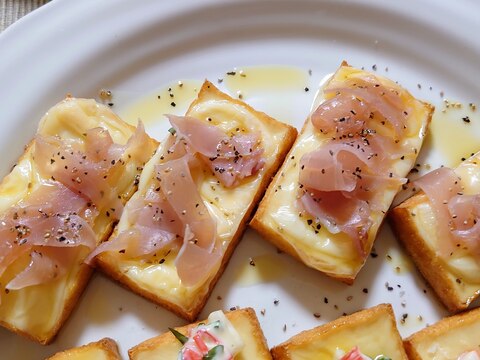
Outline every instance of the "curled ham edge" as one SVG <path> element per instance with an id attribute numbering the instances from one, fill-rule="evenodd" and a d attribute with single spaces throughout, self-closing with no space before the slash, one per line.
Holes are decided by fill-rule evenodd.
<path id="1" fill-rule="evenodd" d="M 233 187 L 242 179 L 255 174 L 264 166 L 263 149 L 259 144 L 259 134 L 250 133 L 229 137 L 220 129 L 192 117 L 184 116 L 166 115 L 175 130 L 176 141 L 172 144 L 170 136 L 166 141 L 168 150 L 163 157 L 163 163 L 155 165 L 156 179 L 160 181 L 159 189 L 177 219 L 183 222 L 182 244 L 174 262 L 180 279 L 185 286 L 194 287 L 204 282 L 221 261 L 223 251 L 218 239 L 215 222 L 204 203 L 191 176 L 190 167 L 201 166 L 200 162 L 209 166 L 216 177 L 227 187 Z M 150 241 L 156 232 L 163 231 L 160 227 L 153 230 L 141 226 L 142 235 L 134 234 L 139 241 L 139 244 L 132 244 L 133 239 L 125 235 L 129 231 L 139 231 L 130 229 L 119 233 L 114 239 L 102 244 L 90 254 L 85 262 L 92 264 L 95 257 L 102 252 L 113 251 L 121 252 L 133 258 L 152 254 L 172 244 L 176 237 L 167 231 L 160 241 Z M 235 169 L 235 176 L 223 176 L 223 173 L 215 170 L 216 160 L 221 160 L 223 164 L 238 158 L 244 169 Z M 154 199 L 158 198 L 150 188 L 144 196 Z M 158 199 L 151 202 L 152 205 L 158 203 Z M 128 255 L 126 248 L 131 250 Z"/>
<path id="2" fill-rule="evenodd" d="M 79 150 L 80 143 L 73 141 L 67 141 L 55 136 L 44 136 L 37 133 L 34 152 L 35 160 L 39 173 L 46 178 L 53 178 L 61 182 L 73 191 L 90 200 L 99 212 L 105 211 L 108 217 L 119 219 L 123 210 L 123 204 L 115 190 L 115 181 L 122 175 L 126 157 L 135 157 L 146 161 L 149 154 L 142 154 L 142 145 L 147 139 L 143 124 L 140 120 L 134 134 L 130 137 L 125 145 L 119 145 L 114 142 L 107 130 L 99 127 L 87 130 L 85 134 L 85 151 Z"/>
<path id="3" fill-rule="evenodd" d="M 30 259 L 29 264 L 12 278 L 6 286 L 7 290 L 19 290 L 26 287 L 50 282 L 63 276 L 78 254 L 77 247 L 84 246 L 91 250 L 96 247 L 96 235 L 93 231 L 91 225 L 98 214 L 94 203 L 93 208 L 88 204 L 90 200 L 83 192 L 81 196 L 75 193 L 75 186 L 71 190 L 59 181 L 48 180 L 43 182 L 37 190 L 20 202 L 19 211 L 28 206 L 31 199 L 39 210 L 48 208 L 55 216 L 51 215 L 52 220 L 58 220 L 58 216 L 67 217 L 81 226 L 77 231 L 74 227 L 69 230 L 72 236 L 80 237 L 80 241 L 55 241 L 26 240 L 15 255 L 10 251 L 18 246 L 3 242 L 3 254 L 0 258 L 0 277 L 16 259 L 29 253 Z M 143 124 L 139 122 L 135 132 L 128 140 L 125 146 L 114 143 L 108 131 L 102 128 L 94 128 L 87 131 L 87 141 L 89 145 L 83 155 L 79 152 L 69 148 L 77 142 L 65 143 L 58 137 L 36 135 L 36 146 L 34 150 L 35 162 L 40 169 L 44 176 L 48 177 L 46 170 L 48 166 L 39 162 L 43 155 L 43 163 L 53 165 L 54 161 L 49 161 L 53 145 L 60 146 L 52 153 L 68 153 L 72 158 L 86 160 L 85 154 L 94 161 L 100 162 L 102 156 L 108 158 L 109 162 L 115 159 L 117 165 L 122 157 L 141 155 L 142 151 L 142 144 L 147 136 L 144 130 Z M 94 171 L 104 174 L 107 170 L 102 163 L 100 166 L 92 165 Z M 43 199 L 41 203 L 35 203 L 42 199 L 44 189 L 50 194 L 47 200 Z M 120 202 L 116 201 L 118 208 L 116 215 L 120 216 L 123 206 Z M 61 211 L 56 211 L 50 204 L 58 203 Z M 2 220 L 2 226 L 6 226 L 11 222 Z M 16 207 L 11 207 L 10 212 L 15 211 Z M 83 212 L 82 216 L 76 215 Z M 51 229 L 56 229 L 54 224 Z M 44 218 L 39 220 L 45 222 Z M 97 151 L 92 151 L 93 147 Z M 70 209 L 73 205 L 75 209 Z"/>
<path id="4" fill-rule="evenodd" d="M 54 280 L 65 274 L 69 264 L 74 260 L 78 253 L 77 247 L 84 246 L 91 250 L 96 246 L 96 237 L 90 225 L 95 212 L 87 207 L 87 200 L 77 195 L 58 182 L 47 181 L 16 206 L 11 208 L 1 222 L 1 231 L 6 232 L 8 236 L 2 237 L 0 264 L 0 276 L 19 258 L 27 254 L 31 257 L 29 264 L 12 278 L 4 288 L 11 290 L 19 290 L 25 287 L 41 284 Z M 9 230 L 17 226 L 26 229 L 25 235 L 20 238 L 10 242 L 8 235 L 16 235 Z M 56 210 L 50 203 L 59 203 L 60 199 L 64 201 L 60 206 L 60 211 Z M 33 212 L 34 216 L 28 213 Z"/>
<path id="5" fill-rule="evenodd" d="M 240 134 L 229 137 L 219 128 L 188 116 L 183 117 L 172 115 L 166 115 L 176 131 L 176 140 L 174 144 L 168 144 L 163 163 L 155 165 L 156 179 L 160 181 L 159 189 L 179 220 L 183 221 L 184 226 L 182 244 L 175 260 L 175 264 L 179 278 L 186 287 L 193 287 L 205 281 L 222 259 L 222 249 L 218 242 L 215 222 L 204 203 L 191 176 L 190 167 L 199 166 L 200 161 L 210 167 L 215 176 L 227 187 L 235 186 L 239 180 L 254 175 L 266 164 L 262 157 L 263 149 L 259 144 L 259 135 L 255 133 Z M 154 253 L 171 244 L 175 237 L 166 235 L 159 241 L 148 240 L 156 236 L 144 226 L 137 230 L 131 229 L 120 232 L 114 239 L 102 244 L 90 254 L 85 262 L 92 264 L 95 257 L 102 252 L 116 251 L 127 255 L 127 247 L 131 258 L 140 257 Z M 236 167 L 234 176 L 223 176 L 223 172 L 217 172 L 218 159 L 223 166 L 227 162 L 235 162 Z M 128 238 L 128 232 L 142 243 L 133 245 L 133 237 Z M 147 197 L 153 192 L 149 189 L 145 195 Z M 158 228 L 152 231 L 164 231 Z M 142 234 L 137 234 L 140 229 Z"/>
<path id="6" fill-rule="evenodd" d="M 340 358 L 340 360 L 371 360 L 373 359 L 363 354 L 360 350 L 358 346 L 355 346 L 347 353 Z"/>
<path id="7" fill-rule="evenodd" d="M 297 201 L 298 205 L 314 217 L 333 234 L 343 232 L 351 238 L 358 253 L 364 259 L 368 253 L 366 248 L 369 229 L 373 223 L 370 218 L 371 211 L 382 211 L 373 201 L 374 191 L 378 192 L 379 187 L 390 188 L 397 188 L 407 181 L 397 177 L 385 175 L 377 175 L 369 173 L 368 160 L 367 156 L 354 151 L 351 146 L 339 143 L 329 143 L 322 149 L 305 154 L 300 161 L 300 170 L 299 181 L 305 190 Z M 350 169 L 345 165 L 346 160 L 351 162 Z M 341 209 L 337 204 L 342 203 Z"/>
<path id="8" fill-rule="evenodd" d="M 176 132 L 178 137 L 184 139 L 187 143 L 188 151 L 193 154 L 197 153 L 200 158 L 211 170 L 216 177 L 224 186 L 229 188 L 239 184 L 242 179 L 247 178 L 255 174 L 264 166 L 265 162 L 262 156 L 264 150 L 260 143 L 260 133 L 256 132 L 240 133 L 229 136 L 217 126 L 207 124 L 193 117 L 187 116 L 182 117 L 168 114 L 166 116 Z"/>
<path id="9" fill-rule="evenodd" d="M 476 195 L 463 195 L 463 190 L 461 184 L 461 180 L 453 170 L 447 167 L 441 167 L 417 179 L 415 183 L 426 195 L 431 205 L 435 215 L 436 221 L 437 237 L 440 239 L 447 237 L 447 241 L 441 241 L 438 243 L 439 247 L 439 253 L 443 258 L 448 259 L 460 245 L 466 246 L 468 250 L 478 257 L 480 254 L 480 242 L 477 237 L 480 232 L 480 216 L 480 194 Z M 473 220 L 469 217 L 474 216 Z"/>
<path id="10" fill-rule="evenodd" d="M 351 80 L 346 83 L 331 80 L 324 90 L 324 94 L 333 94 L 337 96 L 321 103 L 312 113 L 311 120 L 314 127 L 323 134 L 322 124 L 327 134 L 332 133 L 337 139 L 331 141 L 318 150 L 305 154 L 300 161 L 300 175 L 299 182 L 303 185 L 302 179 L 312 187 L 305 186 L 303 194 L 297 201 L 298 206 L 314 217 L 332 233 L 344 232 L 351 238 L 360 257 L 366 259 L 367 251 L 365 242 L 368 236 L 368 230 L 372 224 L 369 216 L 375 205 L 359 199 L 355 202 L 355 192 L 362 180 L 352 169 L 345 171 L 342 162 L 337 160 L 341 153 L 350 154 L 350 158 L 356 157 L 356 168 L 380 170 L 380 174 L 375 175 L 375 171 L 369 171 L 369 179 L 388 187 L 398 187 L 407 180 L 396 176 L 391 173 L 385 174 L 385 163 L 388 159 L 381 149 L 388 145 L 388 153 L 395 149 L 392 144 L 386 144 L 385 137 L 378 134 L 370 134 L 362 135 L 358 133 L 359 128 L 363 128 L 368 118 L 362 122 L 361 115 L 365 115 L 367 111 L 365 104 L 375 110 L 391 124 L 395 135 L 392 139 L 392 143 L 406 128 L 401 124 L 406 115 L 394 93 L 386 92 L 385 102 L 378 100 L 378 93 L 386 89 L 374 77 L 366 79 L 355 79 L 355 87 Z M 338 193 L 339 199 L 343 197 L 349 204 L 349 208 L 353 209 L 351 219 L 335 223 L 335 215 L 331 216 L 315 202 L 313 193 L 317 196 L 322 193 L 327 194 Z M 311 164 L 313 159 L 319 156 L 318 152 L 330 152 L 323 157 L 324 167 Z M 313 177 L 319 175 L 321 170 L 324 175 L 328 173 L 333 176 L 333 185 L 331 179 L 325 183 Z M 351 114 L 347 112 L 343 116 L 340 107 L 349 103 L 356 111 Z M 333 127 L 324 122 L 330 119 L 337 124 Z M 374 94 L 370 94 L 367 90 L 368 85 L 374 89 Z M 343 156 L 343 162 L 347 161 L 348 157 Z M 352 129 L 356 134 L 349 133 Z M 347 116 L 353 119 L 348 121 Z M 338 102 L 334 101 L 338 96 Z M 341 120 L 337 118 L 342 115 Z M 378 136 L 382 138 L 377 141 Z M 357 82 L 360 86 L 356 87 Z"/>

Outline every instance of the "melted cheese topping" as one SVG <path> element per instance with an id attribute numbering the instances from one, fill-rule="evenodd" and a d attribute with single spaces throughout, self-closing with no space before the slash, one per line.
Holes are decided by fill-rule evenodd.
<path id="1" fill-rule="evenodd" d="M 390 319 L 383 316 L 376 316 L 357 323 L 342 327 L 333 327 L 327 332 L 321 333 L 319 332 L 308 337 L 308 341 L 293 344 L 288 346 L 288 358 L 291 360 L 315 360 L 336 359 L 336 356 L 340 351 L 346 353 L 357 345 L 361 353 L 373 358 L 380 354 L 390 357 L 392 359 L 404 359 L 405 357 L 399 345 L 400 344 L 397 331 Z"/>
<path id="2" fill-rule="evenodd" d="M 54 328 L 61 319 L 66 304 L 72 301 L 72 294 L 77 291 L 79 286 L 78 282 L 80 274 L 85 272 L 87 265 L 81 265 L 89 251 L 84 247 L 79 247 L 77 259 L 66 275 L 54 281 L 10 292 L 6 294 L 3 286 L 28 264 L 30 258 L 28 254 L 19 259 L 7 269 L 0 279 L 1 302 L 0 309 L 0 322 L 4 322 L 41 340 L 49 337 Z M 127 125 L 105 106 L 97 104 L 94 100 L 78 99 L 66 99 L 50 109 L 40 122 L 38 132 L 43 135 L 60 136 L 65 139 L 74 139 L 79 141 L 83 138 L 82 134 L 91 128 L 101 126 L 108 129 L 115 143 L 125 144 L 133 133 L 133 128 Z M 45 179 L 41 177 L 36 169 L 32 156 L 34 143 L 32 143 L 9 175 L 6 176 L 0 186 L 0 213 L 5 211 L 40 186 Z M 142 166 L 132 158 L 126 167 L 126 172 L 117 186 L 118 194 L 128 198 L 132 188 L 133 181 L 137 173 L 136 166 Z M 112 220 L 101 214 L 95 221 L 94 229 L 99 241 L 110 228 Z"/>
<path id="3" fill-rule="evenodd" d="M 196 103 L 186 115 L 205 121 L 210 118 L 209 124 L 219 126 L 224 132 L 235 132 L 237 128 L 261 133 L 264 152 L 265 166 L 256 174 L 242 180 L 240 184 L 232 188 L 227 188 L 218 184 L 217 179 L 205 165 L 200 177 L 192 173 L 192 177 L 197 180 L 197 186 L 205 204 L 217 223 L 217 232 L 225 251 L 230 243 L 253 200 L 259 188 L 266 171 L 271 167 L 279 151 L 279 147 L 285 133 L 285 128 L 262 121 L 256 113 L 243 106 L 224 99 L 218 99 L 213 95 L 205 101 Z M 183 285 L 177 273 L 174 263 L 179 247 L 173 247 L 162 264 L 155 264 L 132 260 L 126 260 L 113 253 L 101 254 L 102 259 L 108 259 L 109 264 L 116 267 L 126 276 L 143 290 L 187 310 L 194 307 L 208 291 L 208 286 L 217 272 L 220 265 L 213 269 L 210 275 L 203 283 L 190 287 Z M 147 190 L 151 186 L 155 164 L 161 163 L 160 156 L 167 150 L 160 147 L 156 154 L 146 165 L 140 179 L 139 189 L 135 196 L 144 196 Z M 120 220 L 117 228 L 118 232 L 125 230 L 134 225 L 129 223 L 126 211 Z"/>
<path id="4" fill-rule="evenodd" d="M 465 303 L 469 304 L 475 294 L 480 292 L 480 260 L 469 252 L 461 248 L 457 248 L 448 259 L 438 256 L 445 265 L 451 285 L 456 289 L 459 295 Z M 417 215 L 411 218 L 419 232 L 422 238 L 434 252 L 439 248 L 440 242 L 445 240 L 438 236 L 436 230 L 436 221 L 435 214 L 426 196 L 422 193 L 423 200 L 415 206 L 411 208 L 411 212 Z M 469 195 L 480 194 L 480 153 L 478 153 L 461 163 L 454 171 L 459 177 L 464 194 Z"/>
<path id="5" fill-rule="evenodd" d="M 89 347 L 87 348 L 83 348 L 73 349 L 63 352 L 46 360 L 107 360 L 112 359 L 104 350 L 99 348 L 93 347 Z"/>
<path id="6" fill-rule="evenodd" d="M 234 358 L 236 360 L 271 360 L 270 352 L 264 349 L 262 341 L 258 337 L 260 334 L 258 328 L 253 325 L 248 317 L 237 311 L 236 312 L 225 314 L 242 338 L 244 345 L 242 349 Z M 155 344 L 155 337 L 152 341 L 152 346 L 144 347 L 143 351 L 137 351 L 133 354 L 130 354 L 132 360 L 156 360 L 160 359 L 167 360 L 177 360 L 178 354 L 183 345 L 173 337 L 171 341 L 162 341 Z M 185 335 L 186 332 L 185 328 L 176 329 Z"/>
<path id="7" fill-rule="evenodd" d="M 270 186 L 275 188 L 275 192 L 271 193 L 267 201 L 262 202 L 265 206 L 261 221 L 291 245 L 301 260 L 309 266 L 329 274 L 342 277 L 354 277 L 364 263 L 364 259 L 360 258 L 351 240 L 344 233 L 332 234 L 324 227 L 318 230 L 307 223 L 307 219 L 299 217 L 300 210 L 295 206 L 298 192 L 299 162 L 303 155 L 317 149 L 330 140 L 330 137 L 316 130 L 308 117 L 306 124 L 287 159 L 280 170 L 281 174 Z M 391 172 L 400 177 L 405 177 L 413 166 L 417 154 L 421 147 L 430 112 L 429 108 L 416 100 L 404 90 L 402 99 L 406 109 L 410 109 L 410 114 L 407 119 L 409 132 L 401 141 L 401 145 L 406 149 L 410 149 L 413 156 L 407 156 L 403 159 L 391 163 Z M 398 189 L 390 189 L 382 192 L 381 197 L 377 196 L 381 210 L 372 212 L 370 219 L 374 222 L 368 232 L 368 244 L 372 245 L 379 227 Z M 336 79 L 345 79 L 365 76 L 366 72 L 347 67 L 343 67 L 334 75 Z M 313 107 L 314 111 L 326 98 L 320 90 Z M 386 79 L 377 78 L 387 87 L 398 88 L 396 84 Z"/>
<path id="8" fill-rule="evenodd" d="M 423 360 L 449 360 L 456 359 L 462 354 L 467 351 L 480 349 L 480 323 L 477 316 L 476 321 L 464 321 L 454 328 L 450 328 L 443 333 L 437 336 L 422 336 L 420 340 L 414 339 L 412 343 L 416 350 L 420 355 Z"/>

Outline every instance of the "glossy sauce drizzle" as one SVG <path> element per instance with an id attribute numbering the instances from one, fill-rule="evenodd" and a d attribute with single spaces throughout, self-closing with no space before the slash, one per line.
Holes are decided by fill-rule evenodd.
<path id="1" fill-rule="evenodd" d="M 438 106 L 433 117 L 429 132 L 430 142 L 432 148 L 436 150 L 441 157 L 441 165 L 451 167 L 455 167 L 463 160 L 480 150 L 480 144 L 478 140 L 480 133 L 480 115 L 474 105 L 462 104 L 449 101 L 444 101 L 444 107 Z"/>

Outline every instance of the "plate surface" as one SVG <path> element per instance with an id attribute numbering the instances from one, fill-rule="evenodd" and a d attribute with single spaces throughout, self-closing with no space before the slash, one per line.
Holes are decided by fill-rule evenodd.
<path id="1" fill-rule="evenodd" d="M 127 114 L 135 103 L 177 81 L 225 78 L 231 69 L 264 66 L 287 66 L 305 74 L 305 86 L 314 90 L 323 76 L 334 71 L 344 59 L 354 66 L 372 69 L 398 81 L 415 95 L 442 108 L 444 98 L 462 102 L 480 104 L 480 42 L 479 3 L 472 1 L 440 2 L 431 0 L 394 2 L 370 1 L 269 1 L 265 0 L 221 1 L 88 0 L 80 1 L 55 0 L 16 23 L 0 35 L 0 80 L 0 151 L 3 155 L 0 170 L 2 176 L 6 174 L 31 138 L 42 114 L 69 93 L 79 97 L 97 97 L 101 88 L 111 89 L 115 97 L 114 111 Z M 387 301 L 394 306 L 401 333 L 406 336 L 447 314 L 394 239 L 389 227 L 386 223 L 377 238 L 375 249 L 378 256 L 369 259 L 353 287 L 340 284 L 282 254 L 252 231 L 247 231 L 225 272 L 213 292 L 201 317 L 216 309 L 251 306 L 256 309 L 269 345 L 273 346 L 299 332 L 351 312 Z M 45 348 L 0 329 L 0 345 L 3 359 L 41 359 L 58 351 L 109 336 L 117 340 L 124 356 L 129 348 L 184 321 L 122 288 L 100 274 L 95 274 L 78 306 L 54 343 Z M 300 127 L 308 112 L 315 92 L 286 88 L 287 96 L 265 87 L 262 92 L 245 94 L 246 101 L 279 118 Z M 448 163 L 444 155 L 456 151 L 447 139 L 443 142 L 429 141 L 421 154 L 422 162 L 433 167 Z M 470 132 L 480 140 L 480 117 L 473 112 Z M 166 123 L 151 127 L 152 135 L 160 137 Z M 249 263 L 252 257 L 259 263 L 253 270 Z M 220 84 L 225 90 L 236 91 L 225 83 Z M 460 118 L 463 110 L 454 115 Z"/>

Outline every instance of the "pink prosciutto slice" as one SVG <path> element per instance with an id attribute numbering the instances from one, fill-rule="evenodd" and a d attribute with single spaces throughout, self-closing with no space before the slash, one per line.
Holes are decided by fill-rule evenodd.
<path id="1" fill-rule="evenodd" d="M 210 251 L 215 244 L 216 225 L 206 207 L 199 193 L 190 173 L 190 167 L 196 160 L 188 154 L 182 158 L 169 161 L 169 162 L 156 165 L 155 169 L 160 182 L 161 189 L 166 199 L 177 215 L 181 219 L 183 223 L 188 225 L 194 238 L 190 241 L 201 247 Z"/>
<path id="2" fill-rule="evenodd" d="M 7 289 L 17 289 L 50 281 L 64 274 L 68 266 L 70 257 L 80 245 L 92 250 L 96 245 L 96 237 L 91 227 L 91 222 L 96 213 L 89 205 L 87 200 L 74 193 L 60 183 L 51 181 L 43 184 L 17 205 L 9 209 L 0 221 L 0 277 L 18 258 L 30 253 L 31 260 L 25 269 L 14 277 L 7 285 Z"/>
<path id="3" fill-rule="evenodd" d="M 404 109 L 404 104 L 401 99 L 399 90 L 387 87 L 382 84 L 373 76 L 365 76 L 361 78 L 348 79 L 347 81 L 331 81 L 324 91 L 327 94 L 335 94 L 345 96 L 353 96 L 366 104 L 371 112 L 377 112 L 387 120 L 393 128 L 397 137 L 405 131 L 406 127 L 406 122 L 405 120 L 408 115 L 409 111 Z"/>
<path id="4" fill-rule="evenodd" d="M 192 153 L 199 153 L 202 159 L 209 167 L 222 184 L 227 187 L 231 187 L 237 185 L 241 180 L 257 173 L 264 166 L 264 159 L 262 158 L 263 150 L 259 133 L 236 134 L 228 135 L 216 126 L 210 125 L 192 117 L 186 116 L 182 117 L 173 115 L 167 115 L 170 122 L 176 131 L 177 137 L 186 141 Z"/>
<path id="5" fill-rule="evenodd" d="M 411 149 L 404 149 L 397 139 L 404 131 L 407 114 L 404 112 L 399 90 L 389 88 L 382 84 L 373 76 L 364 76 L 360 78 L 341 80 L 331 80 L 324 90 L 325 95 L 333 95 L 318 106 L 310 118 L 315 129 L 331 137 L 320 148 L 304 155 L 300 160 L 299 182 L 301 189 L 297 205 L 333 233 L 345 233 L 350 237 L 361 258 L 366 256 L 368 233 L 373 223 L 370 217 L 373 211 L 386 211 L 379 199 L 386 190 L 397 190 L 407 180 L 396 176 L 391 172 L 392 162 L 408 154 Z M 387 122 L 392 126 L 384 127 Z"/>
<path id="6" fill-rule="evenodd" d="M 302 185 L 320 191 L 353 191 L 362 172 L 368 169 L 368 165 L 372 164 L 371 159 L 371 154 L 365 150 L 360 144 L 331 141 L 321 148 L 306 154 L 300 159 L 300 175 L 299 180 Z"/>
<path id="7" fill-rule="evenodd" d="M 200 246 L 195 242 L 196 234 L 193 233 L 189 225 L 186 225 L 183 244 L 176 258 L 175 263 L 179 277 L 186 286 L 193 286 L 200 283 L 207 278 L 207 277 L 218 264 L 221 261 L 222 253 L 218 246 L 209 250 L 207 248 Z M 216 234 L 212 234 L 214 240 L 216 240 Z"/>
<path id="8" fill-rule="evenodd" d="M 52 136 L 43 136 L 38 134 L 35 141 L 34 158 L 39 171 L 42 176 L 61 182 L 71 190 L 91 201 L 97 209 L 113 219 L 118 219 L 123 211 L 123 204 L 116 191 L 115 184 L 121 174 L 127 157 L 135 156 L 141 161 L 146 161 L 150 154 L 141 151 L 142 144 L 147 136 L 140 121 L 135 133 L 128 141 L 126 145 L 119 145 L 114 143 L 108 131 L 102 128 L 96 128 L 88 130 L 85 135 L 84 151 L 78 141 L 71 141 Z"/>
<path id="9" fill-rule="evenodd" d="M 320 192 L 311 191 L 303 194 L 299 199 L 300 206 L 315 218 L 333 234 L 342 232 L 348 235 L 352 240 L 356 249 L 360 256 L 365 256 L 365 241 L 368 235 L 368 230 L 373 222 L 369 219 L 370 211 L 368 203 L 364 201 L 346 197 L 344 193 L 340 191 Z"/>
<path id="10" fill-rule="evenodd" d="M 455 195 L 461 191 L 461 188 L 458 177 L 452 169 L 443 167 L 426 174 L 415 181 L 415 185 L 419 187 L 426 195 L 431 203 L 437 219 L 437 229 L 438 233 L 447 235 L 450 234 L 451 224 L 451 220 L 448 207 L 448 201 Z M 452 241 L 448 241 L 440 243 L 440 253 L 447 256 L 454 251 L 454 245 Z"/>
<path id="11" fill-rule="evenodd" d="M 439 251 L 442 256 L 447 257 L 451 255 L 457 247 L 461 246 L 476 254 L 480 254 L 480 195 L 463 195 L 463 190 L 460 184 L 460 179 L 452 169 L 446 167 L 442 167 L 427 174 L 416 180 L 415 183 L 425 193 L 431 204 L 437 220 L 437 232 L 443 236 L 447 235 L 448 241 L 441 241 Z"/>
<path id="12" fill-rule="evenodd" d="M 312 113 L 311 118 L 312 123 L 316 129 L 322 133 L 328 134 L 332 136 L 332 141 L 327 145 L 332 147 L 349 146 L 352 148 L 357 148 L 357 154 L 367 163 L 371 166 L 375 163 L 375 167 L 378 168 L 378 172 L 385 172 L 389 167 L 392 160 L 398 159 L 408 153 L 392 136 L 387 136 L 385 131 L 381 134 L 377 132 L 375 123 L 379 122 L 374 117 L 371 108 L 361 100 L 351 95 L 348 96 L 341 93 L 336 96 L 320 104 L 316 110 Z"/>
<path id="13" fill-rule="evenodd" d="M 341 94 L 337 96 L 325 101 L 312 113 L 311 118 L 312 123 L 320 132 L 337 136 L 340 134 L 353 135 L 360 133 L 364 127 L 366 120 L 370 115 L 369 109 L 363 101 L 354 96 Z M 350 109 L 346 112 L 344 109 Z"/>
<path id="14" fill-rule="evenodd" d="M 205 205 L 199 193 L 191 174 L 191 168 L 198 166 L 198 160 L 184 151 L 181 143 L 176 143 L 169 147 L 169 160 L 155 166 L 154 182 L 152 187 L 148 189 L 143 199 L 140 195 L 135 195 L 127 205 L 128 222 L 136 224 L 127 230 L 121 232 L 113 239 L 99 246 L 89 257 L 88 262 L 101 252 L 114 251 L 122 253 L 126 258 L 151 259 L 152 255 L 166 248 L 179 247 L 179 251 L 175 261 L 177 272 L 183 284 L 187 286 L 194 286 L 206 278 L 221 259 L 221 251 L 217 241 L 216 224 Z M 176 158 L 175 153 L 177 149 L 182 156 Z"/>
<path id="15" fill-rule="evenodd" d="M 299 199 L 299 206 L 312 216 L 332 233 L 342 232 L 350 236 L 361 257 L 366 256 L 366 241 L 368 237 L 368 231 L 372 224 L 370 216 L 372 210 L 381 210 L 374 199 L 375 195 L 389 188 L 397 188 L 406 181 L 392 175 L 377 175 L 372 168 L 375 164 L 370 155 L 362 150 L 359 146 L 341 142 L 331 141 L 319 149 L 306 154 L 300 159 L 300 166 L 299 181 L 303 190 Z"/>
<path id="16" fill-rule="evenodd" d="M 340 360 L 365 360 L 366 358 L 367 357 L 362 354 L 357 346 L 356 346 L 353 348 L 347 353 L 343 356 L 342 356 Z"/>
<path id="17" fill-rule="evenodd" d="M 470 251 L 478 256 L 480 253 L 480 195 L 459 195 L 457 194 L 450 199 L 448 203 L 448 207 L 453 223 L 453 227 L 451 231 L 454 239 L 458 239 L 460 243 L 467 247 Z"/>
<path id="18" fill-rule="evenodd" d="M 72 261 L 74 261 L 78 253 L 76 248 L 63 249 L 58 247 L 44 247 L 33 249 L 30 253 L 30 261 L 28 266 L 11 280 L 5 287 L 7 290 L 18 290 L 26 287 L 51 282 L 65 275 L 70 267 Z"/>

